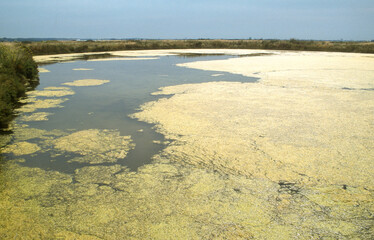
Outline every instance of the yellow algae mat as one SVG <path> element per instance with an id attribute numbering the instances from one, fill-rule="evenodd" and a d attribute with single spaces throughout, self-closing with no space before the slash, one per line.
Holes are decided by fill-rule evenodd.
<path id="1" fill-rule="evenodd" d="M 255 83 L 216 82 L 165 87 L 155 94 L 173 96 L 144 104 L 132 117 L 155 124 L 158 130 L 172 142 L 149 163 L 134 173 L 114 162 L 134 147 L 129 136 L 120 136 L 119 131 L 92 129 L 74 132 L 48 131 L 15 126 L 13 143 L 5 151 L 20 158 L 16 161 L 9 161 L 2 165 L 0 183 L 0 237 L 4 239 L 24 238 L 31 239 L 374 239 L 374 164 L 374 58 L 360 54 L 282 52 L 274 55 L 236 58 L 226 60 L 189 63 L 182 66 L 215 71 L 236 73 L 261 78 Z M 70 161 L 89 162 L 89 155 L 95 160 L 89 163 L 114 163 L 111 165 L 93 165 L 79 168 L 72 174 L 26 167 L 18 164 L 23 161 L 21 151 L 29 155 L 46 147 L 58 152 L 68 151 L 79 155 Z M 89 146 L 82 150 L 81 145 Z"/>
<path id="2" fill-rule="evenodd" d="M 64 85 L 73 86 L 97 86 L 110 82 L 110 80 L 106 80 L 92 79 L 84 79 L 80 80 L 76 80 L 72 82 L 68 82 L 62 84 Z"/>

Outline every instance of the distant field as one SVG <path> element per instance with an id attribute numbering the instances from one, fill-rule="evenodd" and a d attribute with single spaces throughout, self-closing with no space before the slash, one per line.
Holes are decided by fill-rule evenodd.
<path id="1" fill-rule="evenodd" d="M 26 41 L 20 43 L 26 46 L 32 51 L 34 55 L 58 54 L 69 53 L 96 52 L 106 51 L 127 50 L 140 50 L 163 49 L 219 49 L 258 49 L 281 50 L 321 51 L 338 52 L 374 53 L 374 42 L 357 42 L 335 41 L 312 41 L 291 39 L 289 40 L 207 40 L 202 40 L 116 40 L 94 41 L 90 40 L 86 41 L 48 41 L 30 42 Z M 9 44 L 18 44 L 16 43 L 6 43 Z"/>

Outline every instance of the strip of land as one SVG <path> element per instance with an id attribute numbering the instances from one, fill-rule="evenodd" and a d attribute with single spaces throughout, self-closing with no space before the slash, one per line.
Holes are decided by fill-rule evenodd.
<path id="1" fill-rule="evenodd" d="M 363 42 L 351 41 L 324 41 L 302 40 L 293 39 L 287 40 L 264 40 L 260 39 L 256 40 L 248 39 L 229 40 L 219 39 L 192 39 L 188 40 L 111 40 L 89 41 L 41 41 L 29 42 L 25 41 L 21 43 L 26 46 L 36 55 L 74 53 L 111 51 L 134 50 L 180 49 L 254 49 L 277 50 L 316 51 L 341 52 L 374 53 L 374 42 L 362 41 Z M 10 45 L 15 43 L 6 43 Z"/>

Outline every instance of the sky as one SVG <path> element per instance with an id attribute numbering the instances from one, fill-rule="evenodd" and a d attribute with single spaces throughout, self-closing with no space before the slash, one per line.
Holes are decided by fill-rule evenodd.
<path id="1" fill-rule="evenodd" d="M 0 37 L 17 38 L 90 38 L 94 39 L 111 38 L 191 39 L 202 38 L 241 39 L 288 39 L 292 38 L 301 39 L 326 40 L 374 40 L 374 0 L 207 0 L 59 0 L 0 0 Z"/>

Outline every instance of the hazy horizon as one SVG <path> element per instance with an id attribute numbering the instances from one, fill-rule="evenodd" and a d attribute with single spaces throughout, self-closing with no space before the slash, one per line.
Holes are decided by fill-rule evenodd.
<path id="1" fill-rule="evenodd" d="M 304 1 L 292 0 L 272 0 L 256 1 L 234 0 L 229 2 L 221 0 L 190 1 L 148 0 L 131 1 L 109 0 L 67 0 L 63 1 L 55 0 L 1 0 L 0 5 L 0 38 L 63 38 L 86 39 L 128 39 L 132 38 L 147 39 L 252 39 L 285 39 L 322 40 L 369 41 L 374 39 L 374 30 L 371 26 L 374 21 L 374 0 L 308 0 Z"/>

